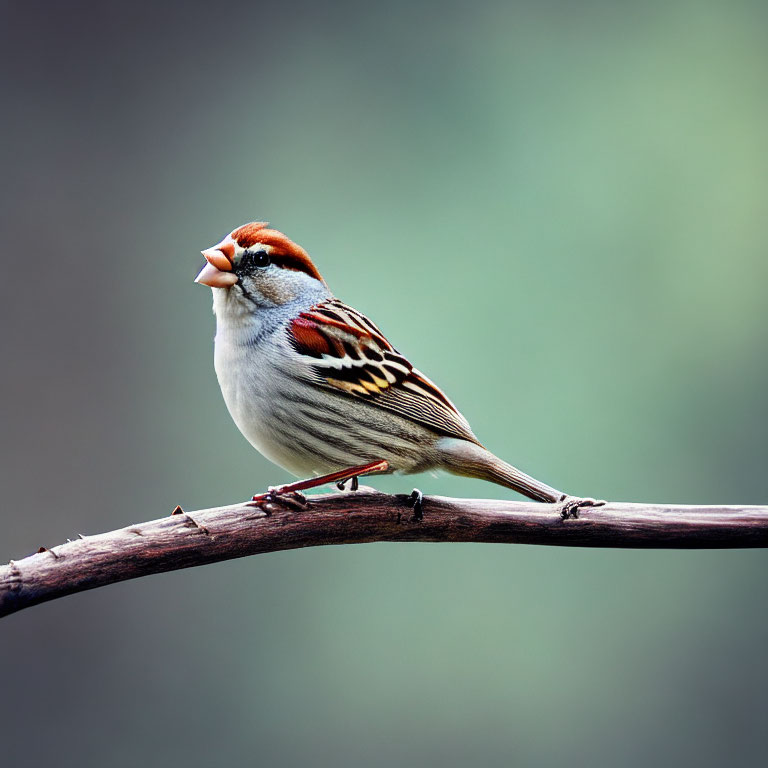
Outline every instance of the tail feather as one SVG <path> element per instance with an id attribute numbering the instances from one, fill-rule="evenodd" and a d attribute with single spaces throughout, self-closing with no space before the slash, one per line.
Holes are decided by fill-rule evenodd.
<path id="1" fill-rule="evenodd" d="M 537 480 L 499 458 L 483 447 L 465 440 L 450 438 L 443 438 L 437 443 L 441 459 L 441 468 L 454 474 L 486 480 L 512 489 L 534 500 L 553 503 L 561 500 L 567 495 L 554 488 Z"/>

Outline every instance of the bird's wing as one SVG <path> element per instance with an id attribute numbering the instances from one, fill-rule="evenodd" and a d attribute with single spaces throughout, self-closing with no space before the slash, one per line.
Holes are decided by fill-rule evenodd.
<path id="1" fill-rule="evenodd" d="M 466 420 L 442 391 L 394 348 L 375 325 L 361 313 L 335 299 L 329 299 L 318 304 L 292 321 L 288 331 L 289 341 L 307 367 L 307 376 L 317 382 L 401 415 L 444 435 L 478 442 Z"/>

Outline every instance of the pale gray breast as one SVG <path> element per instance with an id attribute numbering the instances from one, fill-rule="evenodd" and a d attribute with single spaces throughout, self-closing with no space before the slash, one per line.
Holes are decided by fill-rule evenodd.
<path id="1" fill-rule="evenodd" d="M 318 284 L 295 301 L 284 305 L 272 307 L 256 307 L 236 292 L 214 290 L 214 307 L 217 323 L 214 363 L 216 372 L 225 402 L 234 421 L 247 440 L 265 456 L 279 465 L 289 469 L 279 435 L 280 427 L 275 409 L 276 399 L 285 383 L 285 330 L 290 319 L 329 293 L 323 284 Z"/>
<path id="2" fill-rule="evenodd" d="M 230 329 L 220 328 L 217 332 L 215 347 L 215 369 L 226 405 L 236 425 L 251 444 L 265 456 L 281 466 L 285 466 L 283 453 L 276 444 L 275 433 L 279 428 L 275 407 L 283 380 L 279 350 L 272 340 L 249 338 L 247 334 L 235 333 Z"/>

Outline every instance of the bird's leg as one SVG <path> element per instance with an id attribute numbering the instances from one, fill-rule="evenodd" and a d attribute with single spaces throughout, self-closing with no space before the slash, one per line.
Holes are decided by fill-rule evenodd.
<path id="1" fill-rule="evenodd" d="M 414 509 L 414 519 L 420 522 L 423 518 L 423 494 L 420 490 L 415 488 L 407 499 L 406 503 Z"/>
<path id="2" fill-rule="evenodd" d="M 361 476 L 376 473 L 385 472 L 390 468 L 387 460 L 381 460 L 351 467 L 324 475 L 299 481 L 276 487 L 270 487 L 266 493 L 257 494 L 252 497 L 252 503 L 262 507 L 269 513 L 268 504 L 284 504 L 295 509 L 304 509 L 307 503 L 306 497 L 300 492 L 331 483 L 340 483 L 352 479 L 352 489 L 357 491 L 357 479 Z"/>

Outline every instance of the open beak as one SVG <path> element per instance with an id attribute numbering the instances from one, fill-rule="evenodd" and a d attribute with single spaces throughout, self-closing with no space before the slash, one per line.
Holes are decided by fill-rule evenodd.
<path id="1" fill-rule="evenodd" d="M 215 288 L 227 288 L 237 283 L 238 279 L 232 270 L 232 264 L 231 260 L 234 256 L 234 246 L 230 243 L 223 243 L 201 252 L 207 262 L 195 279 L 195 282 Z"/>

